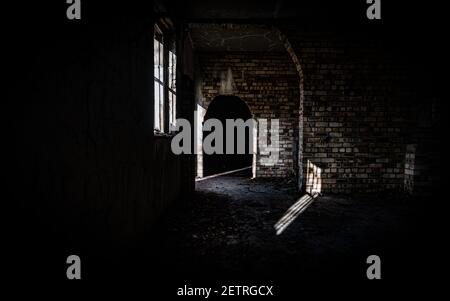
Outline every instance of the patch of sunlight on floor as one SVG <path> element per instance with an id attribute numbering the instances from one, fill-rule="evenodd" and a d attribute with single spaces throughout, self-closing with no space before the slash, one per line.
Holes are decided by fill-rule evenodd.
<path id="1" fill-rule="evenodd" d="M 287 210 L 281 218 L 274 226 L 277 235 L 279 235 L 308 207 L 314 200 L 319 194 L 315 194 L 312 196 L 308 194 L 306 194 L 303 196 Z"/>

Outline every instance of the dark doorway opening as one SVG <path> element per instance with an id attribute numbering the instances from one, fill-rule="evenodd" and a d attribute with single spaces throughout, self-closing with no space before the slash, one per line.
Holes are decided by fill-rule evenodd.
<path id="1" fill-rule="evenodd" d="M 225 152 L 227 145 L 226 137 L 232 133 L 227 133 L 226 124 L 226 119 L 233 119 L 231 120 L 241 119 L 245 121 L 252 118 L 251 112 L 245 102 L 238 97 L 234 96 L 218 96 L 213 100 L 209 106 L 204 119 L 204 122 L 213 118 L 220 120 L 223 126 L 223 154 L 206 154 L 203 150 L 203 168 L 204 176 L 207 176 L 243 168 L 252 166 L 253 155 L 251 142 L 249 141 L 251 128 L 245 128 L 245 154 L 237 154 L 237 129 L 234 128 L 234 154 L 227 154 Z M 203 139 L 215 129 L 211 131 L 203 130 Z M 252 168 L 248 168 L 248 175 L 251 176 Z"/>

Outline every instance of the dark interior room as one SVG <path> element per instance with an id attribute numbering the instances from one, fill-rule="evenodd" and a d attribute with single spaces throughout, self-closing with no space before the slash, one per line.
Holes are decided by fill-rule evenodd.
<path id="1" fill-rule="evenodd" d="M 4 65 L 8 94 L 4 112 L 11 137 L 4 147 L 12 153 L 6 158 L 8 195 L 3 201 L 14 208 L 2 211 L 7 222 L 6 260 L 11 280 L 57 282 L 142 281 L 166 297 L 192 295 L 202 298 L 218 295 L 265 295 L 283 296 L 298 290 L 301 283 L 357 282 L 363 285 L 404 281 L 411 285 L 433 276 L 443 257 L 440 210 L 443 169 L 443 103 L 445 27 L 442 7 L 428 3 L 417 4 L 378 0 L 327 1 L 293 0 L 188 1 L 158 0 L 139 3 L 73 0 L 9 3 L 4 6 Z"/>

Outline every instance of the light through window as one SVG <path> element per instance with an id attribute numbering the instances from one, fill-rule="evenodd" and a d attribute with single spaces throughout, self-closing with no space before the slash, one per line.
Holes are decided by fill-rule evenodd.
<path id="1" fill-rule="evenodd" d="M 176 56 L 174 52 L 170 51 L 169 52 L 169 83 L 168 87 L 169 93 L 169 123 L 172 128 L 176 125 Z"/>
<path id="2" fill-rule="evenodd" d="M 158 40 L 155 36 L 154 41 L 154 126 L 155 130 L 163 132 L 164 130 L 164 47 L 162 41 L 162 36 Z"/>
<path id="3" fill-rule="evenodd" d="M 156 24 L 155 26 L 154 45 L 154 128 L 155 132 L 169 132 L 176 124 L 176 103 L 177 99 L 176 92 L 176 81 L 177 59 L 175 49 L 175 43 L 171 42 L 171 39 L 166 37 Z"/>

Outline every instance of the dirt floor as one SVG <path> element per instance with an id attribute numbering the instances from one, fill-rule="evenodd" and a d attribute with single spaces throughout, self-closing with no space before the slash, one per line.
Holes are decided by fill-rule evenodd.
<path id="1" fill-rule="evenodd" d="M 278 236 L 273 226 L 300 197 L 295 188 L 295 183 L 279 180 L 251 179 L 242 175 L 236 174 L 197 182 L 195 199 L 181 204 L 168 213 L 158 229 L 156 258 L 161 269 L 175 273 L 181 278 L 203 277 L 279 279 L 294 276 L 298 278 L 318 278 L 337 277 L 365 279 L 367 266 L 366 260 L 369 255 L 379 255 L 382 261 L 384 277 L 412 277 L 411 271 L 414 267 L 409 260 L 422 252 L 418 243 L 422 238 L 420 228 L 420 203 L 407 198 L 388 194 L 356 197 L 327 195 L 320 196 Z"/>

